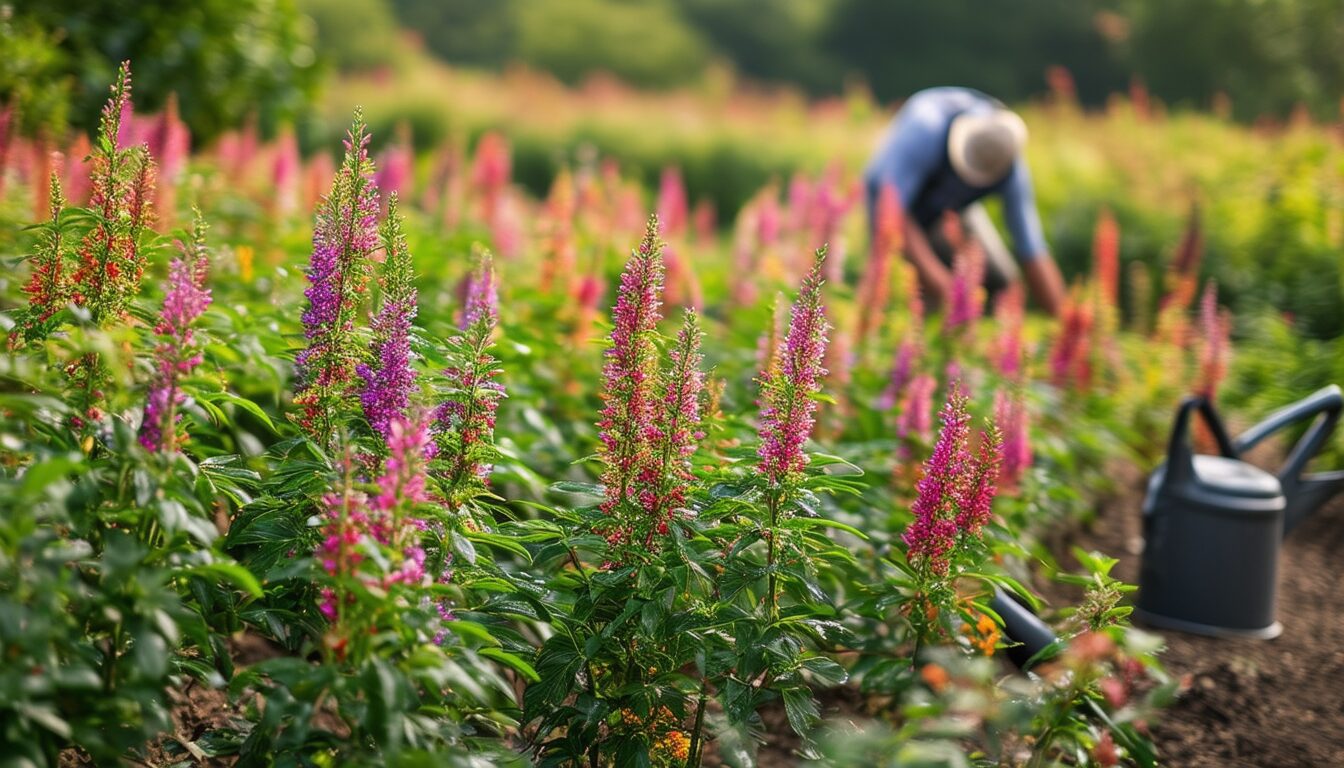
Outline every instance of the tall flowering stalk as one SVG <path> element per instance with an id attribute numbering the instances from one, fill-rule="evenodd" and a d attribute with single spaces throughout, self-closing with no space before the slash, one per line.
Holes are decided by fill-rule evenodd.
<path id="1" fill-rule="evenodd" d="M 1075 289 L 1066 304 L 1061 319 L 1059 332 L 1050 354 L 1051 379 L 1058 386 L 1072 385 L 1085 390 L 1090 384 L 1092 376 L 1091 342 L 1093 319 L 1092 307 L 1080 290 Z"/>
<path id="2" fill-rule="evenodd" d="M 859 315 L 856 331 L 856 347 L 862 347 L 877 331 L 883 321 L 890 292 L 892 266 L 902 246 L 903 239 L 902 226 L 902 210 L 895 185 L 885 184 L 878 195 L 877 212 L 870 253 L 863 280 L 860 284 L 858 297 Z"/>
<path id="3" fill-rule="evenodd" d="M 197 345 L 192 326 L 211 304 L 211 292 L 206 286 L 209 264 L 205 246 L 205 221 L 197 210 L 190 244 L 176 243 L 183 254 L 172 261 L 169 267 L 168 286 L 155 332 L 161 337 L 155 351 L 155 373 L 149 388 L 139 440 L 147 450 L 171 453 L 176 450 L 181 441 L 177 424 L 180 418 L 176 408 L 186 399 L 180 382 L 201 363 L 202 355 Z"/>
<path id="4" fill-rule="evenodd" d="M 908 320 L 901 340 L 898 346 L 888 378 L 888 383 L 878 401 L 878 408 L 885 410 L 890 409 L 905 396 L 905 390 L 914 379 L 923 349 L 924 317 L 924 305 L 917 275 L 909 264 L 902 263 L 897 268 L 906 297 Z"/>
<path id="5" fill-rule="evenodd" d="M 416 386 L 416 376 L 411 364 L 410 330 L 417 313 L 417 296 L 412 259 L 402 228 L 402 218 L 398 211 L 398 195 L 393 191 L 388 202 L 389 215 L 380 232 L 386 258 L 382 278 L 382 304 L 372 323 L 373 339 L 371 347 L 372 363 L 359 363 L 355 369 L 365 383 L 359 398 L 370 427 L 385 440 L 389 437 L 391 424 L 394 419 L 405 414 Z"/>
<path id="6" fill-rule="evenodd" d="M 497 321 L 497 298 L 496 277 L 489 253 L 482 253 L 468 284 L 463 330 L 453 341 L 453 364 L 443 373 L 447 383 L 446 399 L 435 410 L 435 435 L 439 447 L 441 488 L 451 510 L 459 510 L 470 497 L 483 489 L 491 471 L 494 457 L 493 434 L 499 401 L 505 396 L 505 388 L 496 380 L 502 371 L 489 351 Z"/>
<path id="7" fill-rule="evenodd" d="M 32 267 L 30 277 L 22 290 L 28 295 L 29 304 L 18 320 L 11 342 L 38 338 L 44 335 L 46 321 L 68 304 L 71 292 L 70 277 L 67 271 L 67 246 L 65 242 L 62 218 L 65 206 L 59 176 L 53 173 L 50 179 L 50 220 L 46 225 L 31 261 Z"/>
<path id="8" fill-rule="evenodd" d="M 1031 465 L 1033 458 L 1030 443 L 1028 414 L 1021 392 L 1016 390 L 1000 389 L 995 393 L 994 408 L 994 420 L 1002 431 L 1003 447 L 1002 470 L 1000 474 L 1000 488 L 1015 488 Z"/>
<path id="9" fill-rule="evenodd" d="M 907 560 L 915 575 L 918 597 L 924 604 L 910 616 L 921 629 L 936 616 L 935 608 L 948 606 L 955 598 L 952 582 L 956 575 L 952 568 L 957 561 L 970 559 L 986 524 L 992 519 L 992 505 L 1002 458 L 1002 438 L 994 424 L 979 436 L 979 452 L 972 452 L 973 433 L 965 397 L 955 386 L 942 411 L 942 429 L 931 456 L 924 466 L 924 475 L 917 484 L 917 497 L 912 508 L 914 516 L 903 536 L 907 549 Z"/>
<path id="10" fill-rule="evenodd" d="M 982 287 L 985 268 L 985 255 L 982 247 L 976 239 L 968 237 L 955 254 L 945 327 L 949 330 L 962 330 L 969 333 L 983 314 L 984 298 Z"/>
<path id="11" fill-rule="evenodd" d="M 689 215 L 688 197 L 680 170 L 675 166 L 667 166 L 662 172 L 660 180 L 657 208 L 658 217 L 662 227 L 660 234 L 666 237 L 674 237 L 683 234 L 687 226 Z"/>
<path id="12" fill-rule="evenodd" d="M 826 354 L 828 324 L 821 295 L 822 271 L 826 252 L 824 248 L 817 252 L 813 267 L 803 282 L 792 308 L 789 328 L 777 353 L 778 360 L 761 382 L 759 442 L 757 471 L 766 482 L 765 498 L 771 532 L 767 550 L 769 608 L 772 615 L 777 614 L 777 580 L 774 568 L 776 549 L 775 530 L 786 505 L 792 500 L 809 459 L 803 448 L 815 423 L 816 399 L 827 371 L 821 366 Z"/>
<path id="13" fill-rule="evenodd" d="M 309 285 L 305 293 L 309 303 L 302 320 L 309 346 L 296 357 L 297 388 L 294 402 L 302 408 L 298 420 L 309 433 L 324 440 L 330 439 L 354 383 L 357 362 L 361 353 L 353 330 L 370 272 L 370 256 L 378 245 L 377 218 L 378 198 L 367 148 L 369 137 L 361 112 L 357 110 L 345 143 L 345 157 L 329 192 L 317 211 L 308 277 Z"/>
<path id="14" fill-rule="evenodd" d="M 926 444 L 932 437 L 932 412 L 934 396 L 937 388 L 937 380 L 932 374 L 923 373 L 915 376 L 905 389 L 897 423 L 897 437 L 903 441 L 916 439 Z"/>
<path id="15" fill-rule="evenodd" d="M 661 300 L 664 272 L 657 216 L 650 217 L 645 235 L 623 271 L 612 316 L 613 326 L 603 371 L 602 408 L 598 424 L 600 444 L 599 451 L 605 466 L 601 476 L 604 494 L 601 510 L 612 519 L 607 541 L 615 546 L 628 542 L 649 524 L 646 518 L 657 511 L 656 492 L 642 483 L 655 470 L 656 452 L 651 436 L 656 435 L 659 394 L 657 390 L 658 360 L 655 332 L 661 316 Z"/>
<path id="16" fill-rule="evenodd" d="M 1102 300 L 1112 307 L 1119 306 L 1119 275 L 1120 269 L 1119 258 L 1120 232 L 1118 224 L 1109 210 L 1103 210 L 1097 222 L 1093 240 L 1093 267 Z"/>
<path id="17" fill-rule="evenodd" d="M 1211 400 L 1226 373 L 1227 367 L 1229 324 L 1228 319 L 1220 314 L 1217 302 L 1217 284 L 1210 280 L 1206 285 L 1200 304 L 1200 327 L 1202 338 L 1200 351 L 1199 374 L 1196 393 Z"/>
<path id="18" fill-rule="evenodd" d="M 88 309 L 95 324 L 101 326 L 124 317 L 132 299 L 138 292 L 145 265 L 144 255 L 139 246 L 140 234 L 150 221 L 155 173 L 153 160 L 143 145 L 124 149 L 117 144 L 124 118 L 131 109 L 131 79 L 129 63 L 123 62 L 101 117 L 97 141 L 92 157 L 90 207 L 94 214 L 94 225 L 83 238 L 78 249 L 79 264 L 72 277 L 72 297 L 75 303 Z"/>
<path id="19" fill-rule="evenodd" d="M 657 509 L 653 510 L 652 529 L 645 534 L 644 545 L 651 548 L 654 535 L 663 536 L 668 534 L 671 515 L 685 504 L 687 491 L 692 480 L 691 459 L 704 435 L 701 429 L 701 400 L 705 385 L 700 348 L 702 336 L 697 315 L 692 309 L 685 312 L 683 324 L 668 355 L 668 363 L 661 382 L 663 393 L 654 437 L 658 451 L 657 476 L 646 478 L 656 484 Z"/>
<path id="20" fill-rule="evenodd" d="M 992 362 L 999 374 L 1009 380 L 1016 381 L 1024 374 L 1024 353 L 1023 330 L 1025 310 L 1025 294 L 1020 285 L 1014 285 L 1006 289 L 1000 297 L 995 308 L 995 318 L 999 327 L 999 333 L 993 344 L 992 355 Z"/>

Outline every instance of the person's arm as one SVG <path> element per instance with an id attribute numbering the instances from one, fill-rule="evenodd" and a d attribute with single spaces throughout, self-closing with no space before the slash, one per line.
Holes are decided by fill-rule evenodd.
<path id="1" fill-rule="evenodd" d="M 1013 241 L 1014 251 L 1022 267 L 1033 298 L 1045 311 L 1057 316 L 1062 309 L 1065 297 L 1065 288 L 1062 276 L 1048 249 L 1034 198 L 1032 184 L 1024 161 L 1020 157 L 1002 190 L 1004 219 Z"/>
<path id="2" fill-rule="evenodd" d="M 930 176 L 936 171 L 946 151 L 946 125 L 939 112 L 923 105 L 910 102 L 893 124 L 881 150 L 866 173 L 871 233 L 875 232 L 876 207 L 882 186 L 890 185 L 895 188 L 898 200 L 904 209 L 903 224 L 904 255 L 916 269 L 923 287 L 926 301 L 931 305 L 938 305 L 949 293 L 952 280 L 951 273 L 937 257 L 918 223 L 910 211 L 910 202 L 916 199 Z"/>
<path id="3" fill-rule="evenodd" d="M 931 309 L 940 306 L 950 293 L 953 280 L 951 272 L 940 260 L 934 252 L 922 227 L 908 215 L 904 217 L 904 254 L 915 268 L 920 280 L 925 303 Z"/>

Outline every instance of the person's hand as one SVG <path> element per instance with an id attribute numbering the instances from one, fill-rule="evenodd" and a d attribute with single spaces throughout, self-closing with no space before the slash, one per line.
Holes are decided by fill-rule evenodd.
<path id="1" fill-rule="evenodd" d="M 953 280 L 950 270 L 939 260 L 921 227 L 914 223 L 914 218 L 908 211 L 904 219 L 904 251 L 907 259 L 913 264 L 920 278 L 925 303 L 931 308 L 939 306 L 950 293 Z"/>

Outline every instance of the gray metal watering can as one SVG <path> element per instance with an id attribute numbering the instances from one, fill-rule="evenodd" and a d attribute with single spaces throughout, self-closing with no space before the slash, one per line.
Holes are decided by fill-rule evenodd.
<path id="1" fill-rule="evenodd" d="M 1238 437 L 1230 440 L 1212 405 L 1205 398 L 1189 398 L 1179 407 L 1171 437 L 1167 461 L 1151 476 L 1143 509 L 1144 545 L 1136 617 L 1153 626 L 1219 637 L 1273 638 L 1283 630 L 1274 617 L 1280 540 L 1307 516 L 1344 489 L 1344 470 L 1303 475 L 1306 465 L 1326 443 L 1344 411 L 1344 394 L 1333 384 L 1296 403 L 1279 410 Z M 1243 461 L 1240 456 L 1270 434 L 1308 418 L 1314 419 L 1276 476 Z M 1193 454 L 1188 437 L 1190 418 L 1195 412 L 1203 418 L 1218 445 L 1219 455 Z"/>

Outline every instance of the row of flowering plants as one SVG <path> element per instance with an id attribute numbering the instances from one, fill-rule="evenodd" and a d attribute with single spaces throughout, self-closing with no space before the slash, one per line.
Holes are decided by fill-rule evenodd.
<path id="1" fill-rule="evenodd" d="M 719 254 L 711 226 L 691 227 L 678 175 L 669 172 L 640 237 L 639 198 L 610 165 L 558 179 L 528 238 L 502 137 L 484 139 L 470 174 L 454 172 L 430 195 L 406 195 L 409 158 L 388 149 L 376 163 L 368 130 L 357 112 L 338 162 L 319 174 L 309 243 L 294 201 L 251 200 L 266 226 L 235 215 L 238 200 L 208 182 L 232 176 L 224 147 L 178 195 L 156 192 L 154 146 L 133 144 L 129 67 L 121 72 L 87 162 L 87 207 L 64 199 L 65 168 L 44 180 L 46 221 L 12 238 L 22 280 L 3 283 L 8 346 L 0 373 L 0 588 L 0 747 L 33 765 L 231 759 L 242 765 L 424 764 L 751 765 L 772 750 L 828 762 L 1154 764 L 1143 723 L 1174 687 L 1154 659 L 1155 640 L 1130 628 L 1109 559 L 1083 552 L 1067 574 L 1038 538 L 1087 504 L 1110 461 L 1122 460 L 1126 422 L 1175 387 L 1159 361 L 1135 378 L 1115 362 L 1199 350 L 1194 368 L 1223 369 L 1216 305 L 1205 309 L 1206 343 L 1181 324 L 1195 292 L 1179 273 L 1159 339 L 1115 343 L 1114 269 L 1104 252 L 1058 328 L 1026 316 L 1019 295 L 999 296 L 988 319 L 974 245 L 959 248 L 951 306 L 927 308 L 898 258 L 900 215 L 889 193 L 867 263 L 844 262 L 846 195 L 834 174 L 794 194 L 795 221 L 765 191 L 751 204 L 721 265 L 697 264 L 695 253 Z M 1040 610 L 1060 638 L 1017 672 L 1004 655 L 1016 646 L 992 605 L 1002 593 Z M 1074 607 L 1046 607 L 1028 585 L 1054 573 L 1083 590 Z M 283 141 L 273 156 L 277 187 L 292 190 L 297 158 Z M 154 201 L 200 202 L 196 216 L 154 217 Z M 183 182 L 180 157 L 164 185 Z M 163 220 L 191 223 L 175 238 Z M 833 725 L 837 697 L 851 702 Z"/>

